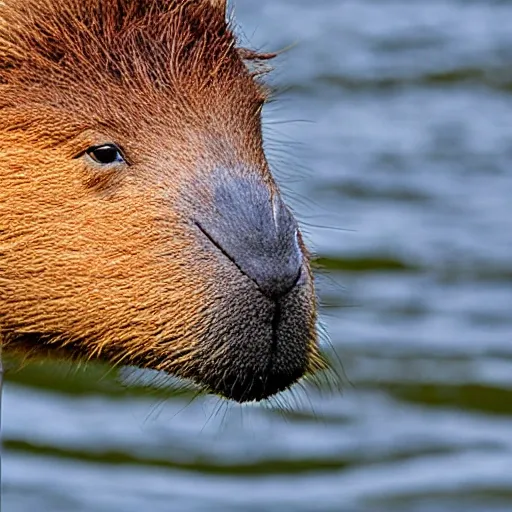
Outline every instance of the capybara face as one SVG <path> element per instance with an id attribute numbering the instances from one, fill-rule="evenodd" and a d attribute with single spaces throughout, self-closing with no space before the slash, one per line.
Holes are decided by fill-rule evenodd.
<path id="1" fill-rule="evenodd" d="M 160 370 L 196 381 L 207 390 L 238 401 L 260 400 L 288 387 L 321 364 L 317 346 L 315 296 L 308 255 L 293 215 L 284 203 L 269 170 L 262 147 L 260 112 L 265 100 L 265 89 L 244 62 L 257 56 L 237 47 L 226 21 L 223 2 L 200 0 L 5 0 L 0 7 L 0 330 L 6 349 L 49 351 Z"/>

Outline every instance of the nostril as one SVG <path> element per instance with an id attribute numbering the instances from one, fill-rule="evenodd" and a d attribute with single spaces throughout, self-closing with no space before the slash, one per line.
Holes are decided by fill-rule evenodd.
<path id="1" fill-rule="evenodd" d="M 294 258 L 291 253 L 286 261 L 280 256 L 268 266 L 263 265 L 258 269 L 253 272 L 252 278 L 256 283 L 263 294 L 276 301 L 283 297 L 292 291 L 299 282 L 302 274 L 302 259 Z"/>
<path id="2" fill-rule="evenodd" d="M 256 284 L 262 293 L 273 300 L 277 300 L 290 292 L 300 281 L 302 276 L 303 254 L 298 239 L 297 223 L 277 192 L 271 195 L 270 190 L 266 185 L 257 179 L 239 178 L 222 182 L 216 189 L 214 208 L 196 217 L 195 223 L 198 228 L 220 252 L 236 266 L 242 273 Z"/>
<path id="3" fill-rule="evenodd" d="M 292 274 L 280 276 L 277 280 L 273 278 L 260 280 L 260 282 L 256 281 L 261 291 L 268 297 L 276 301 L 287 295 L 289 293 L 294 289 L 301 279 L 302 273 L 302 268 L 299 268 L 295 275 Z"/>
<path id="4" fill-rule="evenodd" d="M 271 255 L 267 258 L 255 257 L 249 254 L 245 254 L 243 258 L 236 259 L 221 243 L 196 220 L 194 224 L 210 242 L 214 246 L 229 260 L 237 267 L 240 272 L 253 281 L 264 295 L 273 300 L 276 301 L 283 297 L 293 290 L 302 280 L 303 275 L 302 266 L 302 256 L 298 244 L 296 248 L 297 253 L 288 257 L 288 261 L 283 262 L 280 258 L 273 260 Z M 297 255 L 300 257 L 292 257 Z"/>
<path id="5" fill-rule="evenodd" d="M 229 252 L 227 252 L 221 244 L 201 225 L 202 224 L 195 219 L 194 223 L 198 228 L 206 237 L 212 244 L 214 246 L 228 259 L 244 274 L 246 273 L 243 268 L 239 266 L 238 262 L 234 258 Z M 251 276 L 246 276 L 249 277 Z"/>

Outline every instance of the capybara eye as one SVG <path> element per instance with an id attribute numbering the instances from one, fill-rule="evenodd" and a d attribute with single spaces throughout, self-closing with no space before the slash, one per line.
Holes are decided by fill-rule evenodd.
<path id="1" fill-rule="evenodd" d="M 103 165 L 107 165 L 120 163 L 124 163 L 125 161 L 120 149 L 114 144 L 106 144 L 104 145 L 91 147 L 85 153 L 97 163 Z"/>

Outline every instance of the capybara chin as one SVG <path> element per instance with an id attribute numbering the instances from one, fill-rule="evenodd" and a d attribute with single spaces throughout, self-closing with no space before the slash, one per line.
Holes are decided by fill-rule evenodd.
<path id="1" fill-rule="evenodd" d="M 51 352 L 159 370 L 195 381 L 209 391 L 240 402 L 264 399 L 284 389 L 321 366 L 316 329 L 316 301 L 308 254 L 293 216 L 283 201 L 264 156 L 260 115 L 267 93 L 261 81 L 262 55 L 238 47 L 226 17 L 224 0 L 1 0 L 0 5 L 0 337 L 5 350 L 41 353 Z"/>

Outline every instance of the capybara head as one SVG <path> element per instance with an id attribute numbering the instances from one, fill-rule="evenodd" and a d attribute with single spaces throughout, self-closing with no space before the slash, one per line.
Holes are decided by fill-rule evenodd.
<path id="1" fill-rule="evenodd" d="M 260 400 L 281 391 L 321 365 L 316 335 L 316 302 L 309 258 L 293 215 L 285 204 L 268 167 L 262 144 L 261 111 L 267 97 L 260 75 L 260 56 L 238 47 L 226 17 L 224 0 L 3 0 L 0 4 L 0 330 L 4 348 L 47 351 L 159 370 L 194 381 L 210 392 L 239 401 Z"/>

